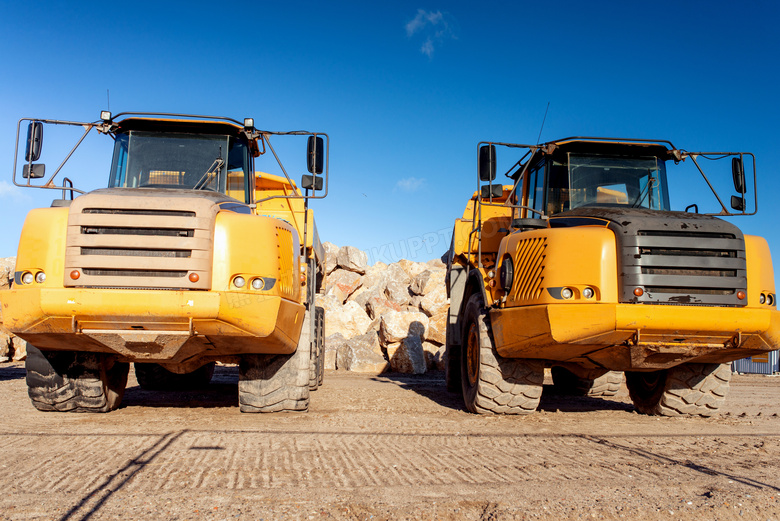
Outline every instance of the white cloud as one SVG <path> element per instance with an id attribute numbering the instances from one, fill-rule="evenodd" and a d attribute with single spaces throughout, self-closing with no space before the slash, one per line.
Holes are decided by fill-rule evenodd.
<path id="1" fill-rule="evenodd" d="M 425 39 L 420 49 L 423 54 L 432 59 L 435 48 L 442 44 L 446 40 L 453 39 L 457 39 L 456 32 L 457 24 L 454 18 L 447 13 L 443 13 L 440 11 L 426 11 L 422 9 L 418 9 L 416 16 L 406 24 L 405 28 L 408 38 L 420 33 Z"/>
<path id="2" fill-rule="evenodd" d="M 425 178 L 407 177 L 409 178 L 400 179 L 396 184 L 396 189 L 406 192 L 414 192 L 424 186 L 426 181 Z"/>
<path id="3" fill-rule="evenodd" d="M 31 197 L 22 189 L 6 181 L 0 180 L 0 199 L 11 200 L 17 202 L 26 202 L 31 201 Z"/>

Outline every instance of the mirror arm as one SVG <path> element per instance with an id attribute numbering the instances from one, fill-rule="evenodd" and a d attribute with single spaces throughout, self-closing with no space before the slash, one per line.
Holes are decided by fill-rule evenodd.
<path id="1" fill-rule="evenodd" d="M 682 152 L 682 157 L 690 157 L 699 172 L 702 176 L 712 192 L 715 196 L 722 209 L 721 213 L 718 215 L 731 215 L 731 212 L 729 212 L 723 202 L 710 182 L 706 175 L 701 168 L 696 159 L 696 154 L 692 154 L 687 152 Z"/>

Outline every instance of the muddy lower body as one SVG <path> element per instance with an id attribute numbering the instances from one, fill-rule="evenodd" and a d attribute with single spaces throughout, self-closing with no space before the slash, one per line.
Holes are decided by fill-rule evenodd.
<path id="1" fill-rule="evenodd" d="M 616 396 L 606 398 L 566 397 L 553 394 L 548 380 L 537 414 L 521 417 L 479 416 L 464 411 L 460 396 L 446 393 L 443 375 L 366 377 L 329 371 L 322 388 L 312 394 L 309 413 L 242 415 L 237 408 L 237 368 L 218 366 L 212 382 L 205 391 L 159 392 L 141 390 L 132 373 L 121 409 L 107 414 L 42 413 L 34 409 L 28 400 L 22 363 L 0 365 L 0 442 L 5 448 L 0 464 L 0 519 L 487 519 L 758 519 L 780 519 L 780 378 L 735 375 L 722 414 L 712 418 L 665 418 L 637 414 L 623 385 Z"/>

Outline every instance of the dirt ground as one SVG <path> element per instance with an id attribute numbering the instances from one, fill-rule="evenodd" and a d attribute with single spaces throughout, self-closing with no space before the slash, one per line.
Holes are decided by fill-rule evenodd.
<path id="1" fill-rule="evenodd" d="M 237 402 L 237 372 L 235 367 L 218 367 L 213 383 L 203 392 L 155 393 L 140 390 L 132 373 L 122 408 L 109 414 L 37 413 L 27 398 L 23 363 L 0 364 L 0 444 L 0 520 L 201 519 L 325 519 L 467 519 L 472 520 L 556 519 L 721 519 L 780 520 L 780 377 L 735 374 L 723 415 L 711 419 L 647 417 L 634 412 L 625 388 L 613 399 L 556 397 L 546 385 L 539 412 L 527 417 L 482 417 L 464 412 L 458 397 L 445 392 L 443 374 L 363 376 L 338 372 L 327 372 L 324 386 L 313 394 L 309 413 L 259 415 L 238 413 Z"/>

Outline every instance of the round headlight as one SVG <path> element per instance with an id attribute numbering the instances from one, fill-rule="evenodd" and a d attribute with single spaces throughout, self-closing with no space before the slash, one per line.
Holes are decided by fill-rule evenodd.
<path id="1" fill-rule="evenodd" d="M 244 287 L 246 282 L 244 278 L 240 276 L 238 276 L 233 279 L 233 283 L 235 287 L 240 288 Z"/>
<path id="2" fill-rule="evenodd" d="M 759 299 L 760 304 L 762 305 L 766 303 L 766 295 L 762 293 L 761 292 Z"/>
<path id="3" fill-rule="evenodd" d="M 514 267 L 512 257 L 508 255 L 506 255 L 503 260 L 500 270 L 499 274 L 501 287 L 507 292 L 511 290 L 513 284 L 514 272 Z"/>
<path id="4" fill-rule="evenodd" d="M 21 280 L 23 284 L 32 284 L 34 280 L 34 278 L 33 274 L 29 272 L 26 272 L 22 275 Z"/>
<path id="5" fill-rule="evenodd" d="M 262 290 L 264 286 L 264 282 L 262 278 L 256 278 L 252 280 L 251 284 L 253 289 L 256 290 Z"/>
<path id="6" fill-rule="evenodd" d="M 570 299 L 573 297 L 573 293 L 572 289 L 568 288 L 563 288 L 561 292 L 561 296 L 565 299 Z"/>
<path id="7" fill-rule="evenodd" d="M 588 287 L 583 290 L 583 294 L 584 298 L 589 299 L 593 298 L 594 294 L 594 290 L 593 289 Z"/>
<path id="8" fill-rule="evenodd" d="M 768 305 L 773 306 L 775 303 L 775 298 L 774 294 L 768 294 L 767 299 Z"/>
<path id="9" fill-rule="evenodd" d="M 40 284 L 44 283 L 46 279 L 46 277 L 45 273 L 41 271 L 42 272 L 38 272 L 35 276 L 35 281 Z"/>

